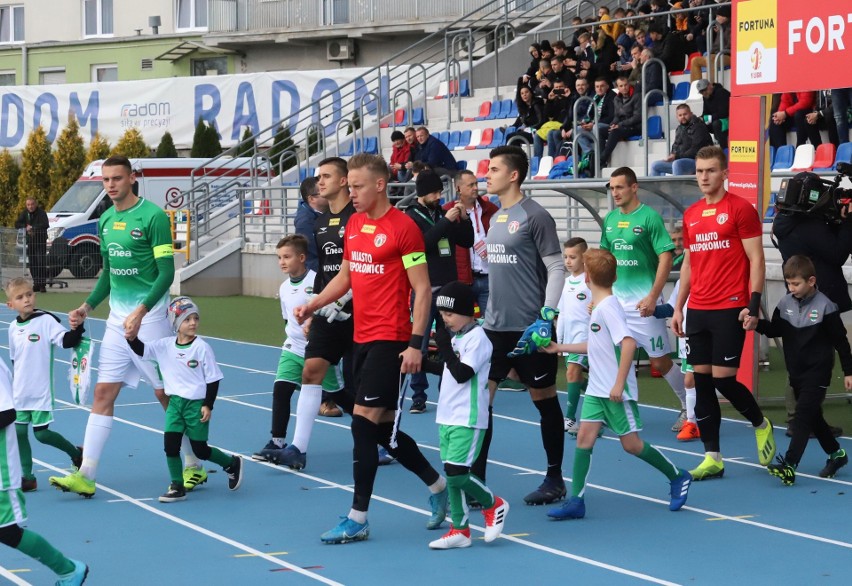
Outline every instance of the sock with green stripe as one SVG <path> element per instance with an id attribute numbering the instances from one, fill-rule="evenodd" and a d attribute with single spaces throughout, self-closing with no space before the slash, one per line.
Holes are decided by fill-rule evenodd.
<path id="1" fill-rule="evenodd" d="M 567 393 L 566 412 L 565 417 L 576 420 L 576 415 L 578 407 L 580 395 L 584 385 L 583 381 L 578 381 L 576 382 L 568 382 L 567 387 Z"/>
<path id="2" fill-rule="evenodd" d="M 46 428 L 34 429 L 35 437 L 40 443 L 54 447 L 66 453 L 72 460 L 79 457 L 80 453 L 79 449 L 70 442 L 62 435 Z"/>
<path id="3" fill-rule="evenodd" d="M 583 498 L 584 494 L 587 477 L 589 473 L 592 461 L 592 449 L 588 448 L 578 448 L 575 448 L 573 468 L 572 493 L 572 497 L 576 497 Z"/>
<path id="4" fill-rule="evenodd" d="M 18 550 L 43 564 L 59 575 L 67 574 L 73 571 L 75 567 L 73 562 L 66 557 L 46 540 L 37 533 L 29 530 L 24 530 L 20 542 L 17 547 Z"/>
<path id="5" fill-rule="evenodd" d="M 657 449 L 647 442 L 643 442 L 644 444 L 642 451 L 636 456 L 662 472 L 671 481 L 675 479 L 680 473 L 678 468 Z"/>
<path id="6" fill-rule="evenodd" d="M 18 448 L 22 470 L 22 477 L 26 479 L 31 479 L 34 477 L 32 473 L 33 466 L 31 446 L 29 440 L 29 425 L 25 425 L 15 424 L 15 429 L 17 438 Z"/>

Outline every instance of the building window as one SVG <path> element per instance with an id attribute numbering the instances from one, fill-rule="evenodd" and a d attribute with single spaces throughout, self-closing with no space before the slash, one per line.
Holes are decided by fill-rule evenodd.
<path id="1" fill-rule="evenodd" d="M 199 59 L 195 59 L 191 61 L 193 76 L 224 75 L 228 74 L 227 63 L 227 57 L 214 57 L 216 58 Z"/>
<path id="2" fill-rule="evenodd" d="M 113 26 L 113 0 L 83 0 L 84 36 L 88 37 L 93 36 L 105 36 L 112 35 L 114 31 Z"/>
<path id="3" fill-rule="evenodd" d="M 21 5 L 12 5 L 10 6 L 0 6 L 0 43 L 19 43 L 24 41 L 24 7 Z"/>
<path id="4" fill-rule="evenodd" d="M 54 85 L 66 83 L 66 73 L 65 68 L 61 67 L 56 68 L 45 68 L 39 70 L 39 85 Z"/>
<path id="5" fill-rule="evenodd" d="M 118 68 L 117 64 L 100 64 L 100 65 L 91 65 L 91 78 L 92 82 L 105 82 L 118 81 Z"/>
<path id="6" fill-rule="evenodd" d="M 176 15 L 177 29 L 208 29 L 208 23 L 207 0 L 176 0 Z"/>
<path id="7" fill-rule="evenodd" d="M 0 86 L 12 86 L 16 85 L 16 71 L 12 70 L 7 70 L 5 71 L 0 71 Z"/>

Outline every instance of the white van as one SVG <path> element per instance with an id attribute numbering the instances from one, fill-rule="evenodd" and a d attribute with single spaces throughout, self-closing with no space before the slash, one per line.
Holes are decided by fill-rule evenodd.
<path id="1" fill-rule="evenodd" d="M 54 278 L 66 267 L 77 278 L 94 278 L 102 267 L 97 228 L 98 218 L 113 204 L 103 188 L 101 172 L 103 159 L 89 164 L 82 175 L 53 206 L 49 212 L 47 271 L 49 278 Z M 228 189 L 217 200 L 223 204 L 229 202 L 228 191 L 251 184 L 251 158 L 218 159 L 209 169 L 200 169 L 209 159 L 191 158 L 158 159 L 130 159 L 137 179 L 133 192 L 165 209 L 182 210 L 189 204 L 181 194 L 191 188 L 193 171 L 198 185 L 200 181 L 211 185 L 211 189 L 219 188 Z M 230 193 L 236 198 L 236 191 Z"/>

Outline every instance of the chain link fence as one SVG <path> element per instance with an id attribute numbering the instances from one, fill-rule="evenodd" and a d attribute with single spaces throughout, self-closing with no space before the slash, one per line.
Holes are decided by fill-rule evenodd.
<path id="1" fill-rule="evenodd" d="M 29 277 L 23 231 L 12 228 L 0 227 L 0 285 L 4 284 L 11 279 L 18 277 Z"/>

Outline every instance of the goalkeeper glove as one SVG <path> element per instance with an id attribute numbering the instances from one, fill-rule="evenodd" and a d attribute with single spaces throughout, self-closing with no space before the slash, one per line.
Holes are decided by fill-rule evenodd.
<path id="1" fill-rule="evenodd" d="M 558 315 L 558 311 L 549 307 L 543 307 L 540 313 L 541 317 L 528 326 L 523 333 L 516 346 L 508 355 L 512 357 L 535 353 L 540 348 L 547 347 L 552 341 L 553 319 Z"/>
<path id="2" fill-rule="evenodd" d="M 339 299 L 319 309 L 315 314 L 319 316 L 326 317 L 329 324 L 335 321 L 344 321 L 352 315 L 342 310 L 348 302 L 353 298 L 351 288 L 346 294 Z"/>

